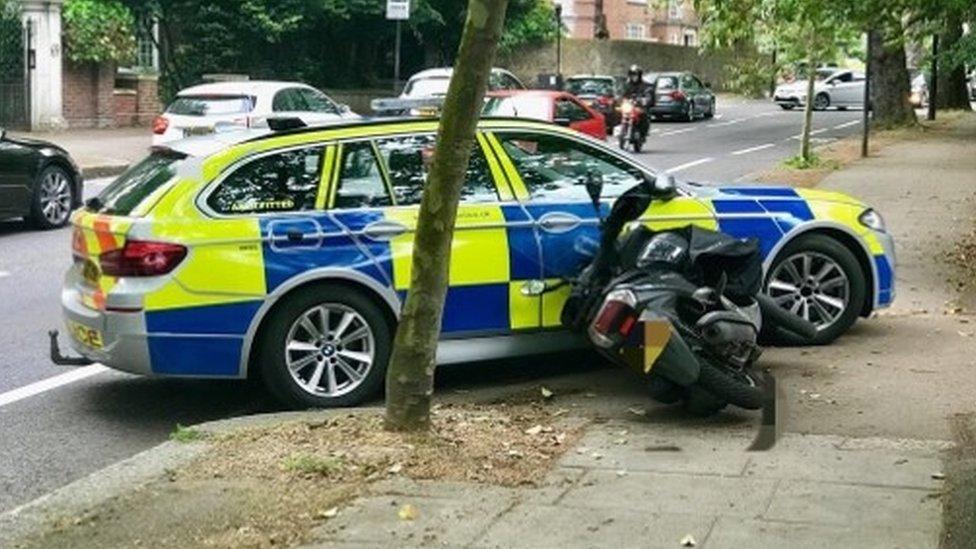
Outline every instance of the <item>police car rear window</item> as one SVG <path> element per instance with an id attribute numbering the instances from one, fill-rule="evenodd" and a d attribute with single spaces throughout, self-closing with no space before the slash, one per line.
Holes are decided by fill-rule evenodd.
<path id="1" fill-rule="evenodd" d="M 95 198 L 88 203 L 88 208 L 97 213 L 126 216 L 130 214 L 151 195 L 175 177 L 178 165 L 186 157 L 181 153 L 168 150 L 164 151 L 156 151 L 124 172 Z"/>

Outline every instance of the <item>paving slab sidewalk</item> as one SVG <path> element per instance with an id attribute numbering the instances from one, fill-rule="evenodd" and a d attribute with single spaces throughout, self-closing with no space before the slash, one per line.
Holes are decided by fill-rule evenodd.
<path id="1" fill-rule="evenodd" d="M 82 171 L 85 178 L 90 179 L 117 175 L 146 155 L 151 144 L 151 129 L 143 127 L 128 128 L 90 129 L 69 130 L 54 132 L 34 132 L 28 133 L 10 132 L 16 136 L 48 141 L 57 144 L 69 152 Z"/>

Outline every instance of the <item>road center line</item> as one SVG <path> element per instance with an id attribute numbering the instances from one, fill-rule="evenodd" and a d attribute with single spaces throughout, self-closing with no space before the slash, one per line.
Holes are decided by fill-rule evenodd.
<path id="1" fill-rule="evenodd" d="M 837 125 L 832 128 L 833 130 L 841 129 L 849 127 L 863 123 L 859 120 L 855 120 L 849 122 Z"/>
<path id="2" fill-rule="evenodd" d="M 4 278 L 10 276 L 10 272 L 6 271 L 0 270 L 0 278 Z"/>
<path id="3" fill-rule="evenodd" d="M 674 173 L 691 167 L 710 162 L 715 159 L 711 157 L 707 157 L 701 159 L 690 162 L 676 166 L 666 170 L 667 173 Z"/>
<path id="4" fill-rule="evenodd" d="M 108 370 L 107 366 L 97 365 L 91 365 L 72 370 L 65 373 L 50 377 L 4 393 L 0 393 L 0 407 L 8 405 L 16 402 L 87 378 L 101 373 Z"/>
<path id="5" fill-rule="evenodd" d="M 690 127 L 692 128 L 687 128 L 679 130 L 675 130 L 659 134 L 660 136 L 664 136 L 673 135 L 689 132 L 694 130 L 698 128 Z"/>
<path id="6" fill-rule="evenodd" d="M 749 148 L 738 150 L 729 154 L 731 155 L 742 155 L 773 147 L 775 147 L 774 142 L 765 144 Z"/>

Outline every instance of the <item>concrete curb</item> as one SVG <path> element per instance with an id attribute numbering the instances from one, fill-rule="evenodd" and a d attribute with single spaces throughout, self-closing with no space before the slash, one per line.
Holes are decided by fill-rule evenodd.
<path id="1" fill-rule="evenodd" d="M 12 546 L 14 542 L 42 529 L 53 519 L 94 507 L 165 476 L 167 472 L 186 464 L 204 453 L 211 445 L 207 439 L 185 443 L 168 441 L 102 469 L 0 515 L 0 547 Z M 268 413 L 206 422 L 191 428 L 211 436 L 229 433 L 241 429 L 267 426 L 275 424 L 311 420 L 320 420 L 331 417 L 376 412 L 377 407 L 366 408 Z"/>

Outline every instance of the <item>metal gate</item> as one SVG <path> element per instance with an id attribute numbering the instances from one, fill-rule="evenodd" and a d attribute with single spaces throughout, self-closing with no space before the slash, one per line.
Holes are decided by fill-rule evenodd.
<path id="1" fill-rule="evenodd" d="M 17 12 L 4 12 L 0 9 L 0 127 L 29 129 L 30 95 L 28 71 L 31 64 L 28 55 L 32 29 L 30 22 L 23 24 Z"/>

